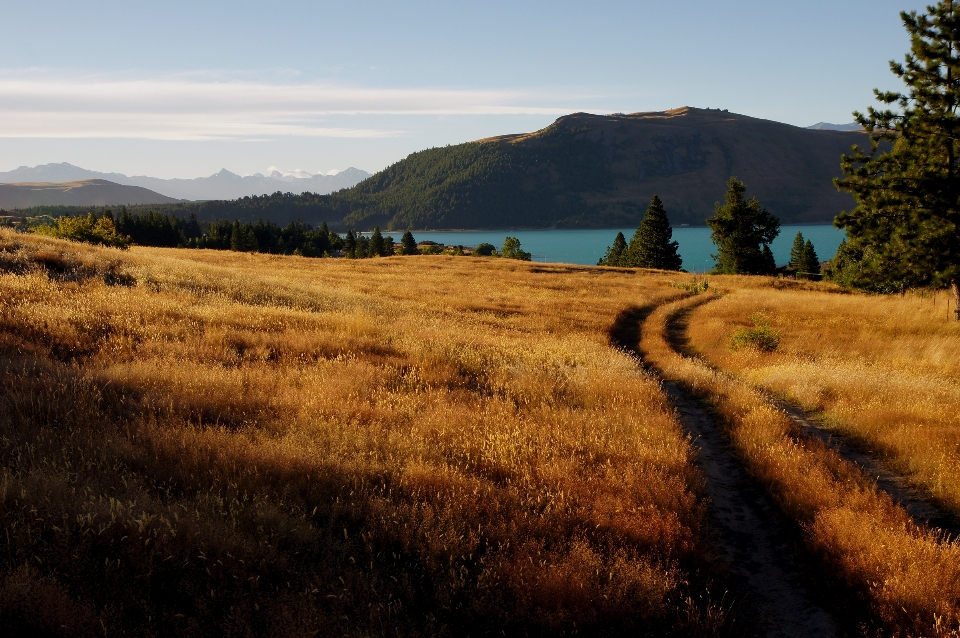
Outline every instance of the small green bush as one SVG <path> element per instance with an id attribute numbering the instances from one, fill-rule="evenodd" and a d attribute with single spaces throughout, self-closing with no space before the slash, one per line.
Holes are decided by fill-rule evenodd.
<path id="1" fill-rule="evenodd" d="M 496 247 L 489 243 L 480 243 L 473 251 L 473 255 L 478 256 L 495 256 L 496 252 Z"/>
<path id="2" fill-rule="evenodd" d="M 707 291 L 709 287 L 708 280 L 704 277 L 694 276 L 692 282 L 673 282 L 673 287 L 697 294 Z"/>
<path id="3" fill-rule="evenodd" d="M 770 326 L 769 321 L 765 316 L 759 313 L 755 313 L 750 318 L 754 325 L 754 328 L 740 328 L 733 334 L 730 344 L 730 348 L 735 351 L 746 348 L 762 352 L 773 352 L 778 348 L 780 340 L 780 334 Z"/>

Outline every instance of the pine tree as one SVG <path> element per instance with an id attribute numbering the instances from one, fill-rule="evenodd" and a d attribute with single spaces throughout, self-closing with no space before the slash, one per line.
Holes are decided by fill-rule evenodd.
<path id="1" fill-rule="evenodd" d="M 368 255 L 370 257 L 374 257 L 385 256 L 385 245 L 383 236 L 378 226 L 374 230 L 369 240 Z"/>
<path id="2" fill-rule="evenodd" d="M 362 259 L 373 256 L 370 251 L 370 239 L 359 233 L 356 239 L 355 248 L 353 252 L 353 257 L 357 259 Z"/>
<path id="3" fill-rule="evenodd" d="M 780 221 L 761 206 L 756 198 L 744 199 L 746 186 L 735 177 L 730 177 L 724 204 L 716 203 L 714 216 L 706 220 L 712 231 L 711 238 L 718 248 L 718 254 L 712 256 L 716 261 L 716 271 L 722 274 L 769 274 L 775 270 L 775 264 L 768 246 L 779 233 Z"/>
<path id="4" fill-rule="evenodd" d="M 259 244 L 250 224 L 241 224 L 236 220 L 233 225 L 230 241 L 230 249 L 234 251 L 245 252 L 253 252 L 259 250 Z"/>
<path id="5" fill-rule="evenodd" d="M 836 181 L 838 187 L 853 194 L 857 204 L 853 211 L 842 213 L 834 220 L 836 226 L 846 229 L 849 240 L 848 255 L 859 254 L 864 261 L 846 271 L 857 273 L 856 284 L 882 290 L 896 290 L 903 286 L 950 285 L 956 300 L 954 320 L 960 321 L 960 173 L 957 163 L 960 129 L 960 19 L 951 0 L 928 7 L 929 14 L 901 12 L 901 18 L 911 38 L 911 48 L 903 64 L 891 62 L 891 71 L 905 83 L 904 93 L 874 91 L 878 101 L 896 108 L 868 109 L 866 114 L 854 112 L 856 119 L 872 137 L 870 154 L 854 146 L 853 154 L 842 158 L 844 177 Z"/>
<path id="6" fill-rule="evenodd" d="M 418 254 L 417 244 L 411 232 L 408 230 L 404 232 L 401 238 L 401 244 L 400 255 L 414 255 Z"/>
<path id="7" fill-rule="evenodd" d="M 678 242 L 672 241 L 672 230 L 665 210 L 659 197 L 654 195 L 643 219 L 631 240 L 625 255 L 620 265 L 668 270 L 679 270 L 682 264 L 682 260 L 678 253 Z"/>
<path id="8" fill-rule="evenodd" d="M 820 260 L 811 241 L 807 239 L 804 245 L 803 258 L 803 268 L 808 277 L 812 275 L 816 275 L 820 273 Z"/>
<path id="9" fill-rule="evenodd" d="M 346 258 L 355 258 L 357 243 L 356 235 L 352 230 L 348 230 L 344 239 L 343 251 Z"/>
<path id="10" fill-rule="evenodd" d="M 804 271 L 805 257 L 805 246 L 804 239 L 802 232 L 798 232 L 793 243 L 790 254 L 790 259 L 788 263 L 788 268 L 796 273 Z"/>
<path id="11" fill-rule="evenodd" d="M 769 246 L 765 244 L 762 248 L 761 251 L 759 266 L 756 274 L 775 274 L 777 269 L 774 256 Z"/>
<path id="12" fill-rule="evenodd" d="M 619 232 L 615 238 L 612 246 L 608 246 L 604 257 L 598 261 L 598 265 L 603 266 L 622 266 L 627 252 L 628 248 L 623 232 Z"/>

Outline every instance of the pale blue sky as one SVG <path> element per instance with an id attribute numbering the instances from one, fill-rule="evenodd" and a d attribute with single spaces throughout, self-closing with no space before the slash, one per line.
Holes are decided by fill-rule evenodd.
<path id="1" fill-rule="evenodd" d="M 374 172 L 422 148 L 541 128 L 561 114 L 580 110 L 598 113 L 662 110 L 685 105 L 719 108 L 803 126 L 821 121 L 849 123 L 852 111 L 872 104 L 872 88 L 896 88 L 887 61 L 902 58 L 909 45 L 897 12 L 924 6 L 909 0 L 811 0 L 801 3 L 742 1 L 632 2 L 297 2 L 61 2 L 0 0 L 0 172 L 24 165 L 65 161 L 91 169 L 170 178 L 209 175 L 223 168 L 246 175 L 271 166 L 319 173 L 353 166 Z"/>

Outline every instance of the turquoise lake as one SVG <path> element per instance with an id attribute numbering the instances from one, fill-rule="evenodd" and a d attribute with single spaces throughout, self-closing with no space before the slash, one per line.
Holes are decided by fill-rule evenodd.
<path id="1" fill-rule="evenodd" d="M 532 253 L 533 261 L 595 265 L 620 231 L 629 241 L 636 229 L 572 230 L 460 231 L 425 231 L 412 233 L 417 241 L 429 240 L 448 245 L 474 246 L 486 242 L 500 248 L 506 236 L 516 236 L 520 241 L 523 249 Z M 772 248 L 778 265 L 786 265 L 796 232 L 802 232 L 805 239 L 811 240 L 821 260 L 829 259 L 834 256 L 845 234 L 831 225 L 784 225 Z M 685 270 L 701 272 L 715 266 L 711 255 L 717 250 L 710 239 L 710 230 L 706 227 L 675 227 L 672 236 L 677 241 Z M 385 233 L 393 236 L 398 242 L 402 233 Z"/>

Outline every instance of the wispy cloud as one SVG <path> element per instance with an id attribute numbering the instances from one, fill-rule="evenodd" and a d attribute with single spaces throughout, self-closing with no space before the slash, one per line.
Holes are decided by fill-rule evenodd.
<path id="1" fill-rule="evenodd" d="M 133 138 L 167 140 L 243 140 L 284 136 L 379 138 L 402 136 L 405 131 L 374 128 L 332 127 L 324 124 L 331 116 L 362 115 L 562 115 L 572 109 L 561 104 L 568 99 L 532 91 L 430 89 L 386 89 L 317 84 L 274 83 L 173 78 L 111 80 L 100 78 L 74 79 L 53 78 L 43 73 L 0 73 L 0 138 Z"/>

